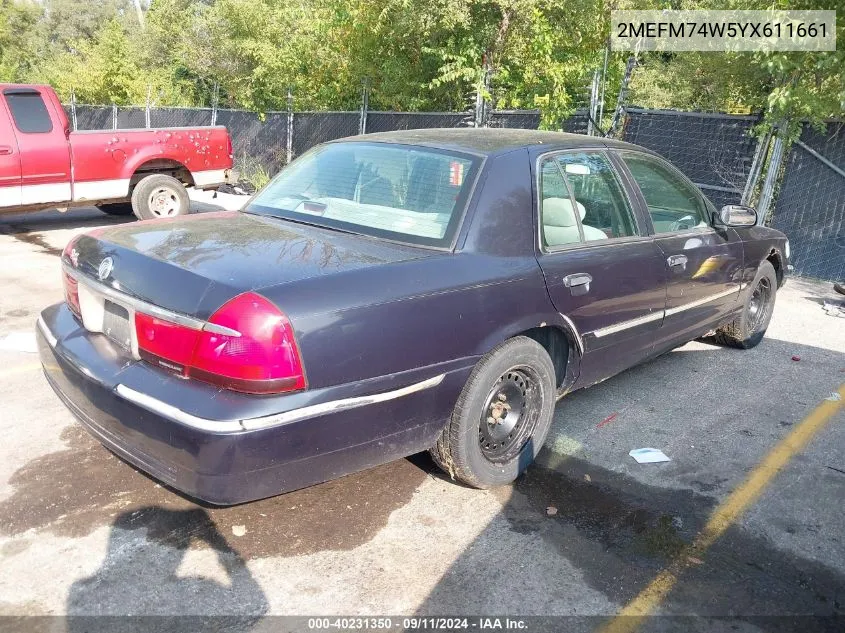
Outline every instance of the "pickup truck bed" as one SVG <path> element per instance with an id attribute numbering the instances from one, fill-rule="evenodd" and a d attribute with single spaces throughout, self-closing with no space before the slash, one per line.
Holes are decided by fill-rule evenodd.
<path id="1" fill-rule="evenodd" d="M 48 86 L 0 84 L 0 214 L 42 209 L 97 205 L 107 212 L 120 213 L 133 212 L 144 219 L 169 215 L 181 215 L 188 212 L 186 185 L 209 190 L 234 179 L 231 139 L 225 127 L 170 128 L 71 132 L 67 117 L 55 92 Z"/>

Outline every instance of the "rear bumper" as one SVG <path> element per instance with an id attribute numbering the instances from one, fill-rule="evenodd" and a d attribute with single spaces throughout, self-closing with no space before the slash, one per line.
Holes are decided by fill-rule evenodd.
<path id="1" fill-rule="evenodd" d="M 239 182 L 240 178 L 239 172 L 233 168 L 219 169 L 193 172 L 192 175 L 194 182 L 194 187 L 198 189 L 215 189 L 224 184 L 235 184 Z"/>
<path id="2" fill-rule="evenodd" d="M 280 397 L 234 396 L 210 386 L 176 378 L 153 368 L 110 353 L 111 343 L 102 336 L 84 331 L 64 305 L 45 309 L 36 328 L 39 351 L 47 380 L 62 401 L 100 442 L 132 464 L 166 484 L 189 495 L 213 504 L 228 505 L 258 499 L 301 488 L 421 451 L 432 445 L 447 419 L 471 367 L 447 369 L 422 380 L 408 382 L 394 389 L 337 398 L 338 390 L 318 390 Z M 262 408 L 270 401 L 277 410 L 281 401 L 292 401 L 287 410 L 256 417 L 256 400 Z M 216 420 L 208 412 L 217 410 L 223 415 Z M 207 406 L 217 398 L 219 407 Z M 360 391 L 359 384 L 347 388 Z"/>

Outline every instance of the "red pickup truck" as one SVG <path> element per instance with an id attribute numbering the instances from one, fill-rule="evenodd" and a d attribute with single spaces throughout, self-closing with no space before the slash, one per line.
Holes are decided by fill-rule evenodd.
<path id="1" fill-rule="evenodd" d="M 106 213 L 124 215 L 134 212 L 141 220 L 188 214 L 190 203 L 186 187 L 212 189 L 234 180 L 231 138 L 224 127 L 137 129 L 106 131 L 71 131 L 67 117 L 54 90 L 50 86 L 0 84 L 0 214 L 52 208 L 63 210 L 72 206 L 97 206 Z"/>

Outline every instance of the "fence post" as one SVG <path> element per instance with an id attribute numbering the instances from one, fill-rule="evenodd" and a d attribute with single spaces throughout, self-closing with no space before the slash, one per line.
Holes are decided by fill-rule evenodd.
<path id="1" fill-rule="evenodd" d="M 369 86 L 369 78 L 364 78 L 362 81 L 362 98 L 360 111 L 359 130 L 360 135 L 366 134 L 368 108 Z"/>
<path id="2" fill-rule="evenodd" d="M 755 189 L 761 175 L 766 151 L 768 147 L 771 135 L 771 132 L 769 132 L 759 139 L 752 162 L 748 177 L 744 189 L 741 200 L 741 204 L 745 205 L 749 205 Z"/>
<path id="3" fill-rule="evenodd" d="M 482 126 L 483 116 L 483 107 L 484 103 L 483 98 L 483 70 L 482 75 L 479 79 L 476 91 L 474 119 L 474 127 L 478 128 Z"/>
<path id="4" fill-rule="evenodd" d="M 490 92 L 490 86 L 492 78 L 492 66 L 490 62 L 489 53 L 485 53 L 482 57 L 482 68 L 478 86 L 477 87 L 475 109 L 475 127 L 488 127 L 489 112 L 487 96 Z"/>
<path id="5" fill-rule="evenodd" d="M 596 118 L 598 110 L 599 75 L 599 70 L 594 70 L 591 88 L 589 114 L 587 128 L 587 135 L 594 135 L 594 122 Z"/>
<path id="6" fill-rule="evenodd" d="M 76 104 L 75 96 L 75 92 L 72 88 L 71 95 L 71 101 L 70 106 L 72 127 L 73 131 L 77 131 L 78 127 L 77 119 Z"/>
<path id="7" fill-rule="evenodd" d="M 219 83 L 216 82 L 214 88 L 212 100 L 211 126 L 215 126 L 217 119 L 217 114 L 219 98 Z"/>
<path id="8" fill-rule="evenodd" d="M 287 95 L 287 123 L 286 146 L 286 164 L 290 163 L 292 159 L 293 124 L 293 97 L 291 88 L 289 87 Z"/>
<path id="9" fill-rule="evenodd" d="M 635 54 L 631 55 L 627 61 L 625 70 L 620 87 L 617 102 L 616 110 L 615 110 L 606 136 L 615 136 L 618 126 L 624 127 L 624 119 L 627 102 L 627 96 L 630 80 L 634 70 L 638 64 L 637 57 L 637 51 Z"/>
<path id="10" fill-rule="evenodd" d="M 605 97 L 606 81 L 608 61 L 609 45 L 609 41 L 604 50 L 604 58 L 601 79 L 601 86 L 599 102 L 599 109 L 597 122 L 601 127 L 603 117 L 605 101 Z"/>
<path id="11" fill-rule="evenodd" d="M 783 124 L 779 124 L 774 132 L 774 140 L 772 144 L 772 148 L 760 199 L 758 203 L 757 212 L 758 215 L 757 224 L 762 225 L 767 217 L 774 193 L 783 158 L 784 143 L 782 137 L 782 129 L 786 126 Z"/>
<path id="12" fill-rule="evenodd" d="M 148 130 L 151 126 L 151 114 L 150 110 L 151 92 L 151 85 L 148 85 L 147 92 L 145 108 L 145 126 Z"/>
<path id="13" fill-rule="evenodd" d="M 118 115 L 118 111 L 117 107 L 115 103 L 113 103 L 112 106 L 112 128 L 113 130 L 117 130 Z"/>

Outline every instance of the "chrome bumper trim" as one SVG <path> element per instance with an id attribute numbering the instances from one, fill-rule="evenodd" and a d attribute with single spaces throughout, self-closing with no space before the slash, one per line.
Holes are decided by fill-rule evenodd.
<path id="1" fill-rule="evenodd" d="M 195 330 L 203 330 L 229 336 L 241 336 L 241 333 L 230 328 L 209 323 L 200 319 L 172 311 L 155 305 L 127 294 L 82 274 L 77 270 L 64 263 L 62 265 L 64 271 L 78 282 L 87 286 L 96 292 L 124 306 L 151 316 L 159 318 Z"/>
<path id="2" fill-rule="evenodd" d="M 233 433 L 257 430 L 304 420 L 322 415 L 382 402 L 398 398 L 439 385 L 445 379 L 445 373 L 399 389 L 372 395 L 347 398 L 308 406 L 275 415 L 241 420 L 217 421 L 194 416 L 157 399 L 132 389 L 122 384 L 116 385 L 115 392 L 121 397 L 145 409 L 174 421 L 199 430 L 220 433 Z"/>
<path id="3" fill-rule="evenodd" d="M 36 323 L 41 332 L 51 347 L 54 348 L 56 347 L 58 340 L 52 333 L 44 321 L 42 316 L 39 315 Z"/>

